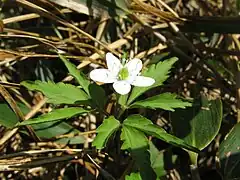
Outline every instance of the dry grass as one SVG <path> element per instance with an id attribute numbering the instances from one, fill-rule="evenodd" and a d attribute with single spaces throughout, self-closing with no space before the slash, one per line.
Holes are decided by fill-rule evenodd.
<path id="1" fill-rule="evenodd" d="M 2 4 L 0 34 L 1 41 L 0 48 L 0 92 L 2 96 L 1 103 L 7 102 L 21 122 L 39 114 L 48 112 L 53 108 L 46 101 L 42 94 L 29 92 L 21 87 L 19 83 L 24 80 L 51 80 L 57 82 L 61 81 L 75 83 L 59 59 L 55 51 L 65 53 L 66 57 L 76 64 L 78 68 L 87 73 L 96 66 L 105 66 L 105 52 L 111 52 L 117 56 L 127 51 L 131 57 L 137 57 L 143 60 L 145 66 L 152 63 L 155 56 L 155 62 L 159 60 L 164 53 L 166 57 L 177 56 L 179 60 L 171 76 L 165 86 L 160 89 L 156 89 L 156 92 L 163 92 L 167 91 L 174 92 L 186 97 L 192 97 L 192 90 L 196 88 L 199 93 L 204 93 L 214 97 L 222 97 L 225 117 L 229 119 L 240 119 L 239 112 L 239 74 L 236 70 L 240 53 L 239 33 L 238 24 L 234 23 L 240 18 L 225 18 L 224 22 L 222 16 L 237 16 L 237 11 L 234 2 L 228 1 L 204 1 L 200 0 L 186 1 L 176 0 L 172 1 L 150 0 L 152 1 L 133 0 L 130 4 L 129 10 L 131 14 L 119 17 L 110 17 L 107 13 L 103 13 L 99 16 L 95 17 L 78 13 L 44 0 L 27 1 L 23 0 L 10 1 L 6 0 Z M 50 179 L 63 179 L 64 175 L 70 179 L 93 179 L 101 173 L 104 178 L 112 175 L 118 179 L 125 176 L 121 175 L 128 170 L 128 159 L 122 157 L 117 160 L 107 153 L 97 152 L 90 146 L 95 134 L 95 130 L 103 118 L 94 115 L 74 119 L 70 124 L 74 128 L 79 129 L 83 133 L 65 133 L 49 139 L 38 137 L 32 127 L 10 129 L 3 126 L 0 129 L 0 148 L 1 152 L 0 163 L 1 179 L 32 179 L 32 177 Z M 237 122 L 224 120 L 222 130 L 214 141 L 206 150 L 206 155 L 199 161 L 202 175 L 206 179 L 215 167 L 215 158 L 218 145 L 228 131 Z M 84 136 L 86 141 L 80 144 L 59 143 L 55 140 L 74 136 Z M 169 170 L 168 179 L 182 179 L 187 176 L 188 172 L 184 175 L 176 168 Z M 166 117 L 165 112 L 160 110 L 152 114 L 153 119 L 165 127 L 169 127 L 168 122 L 158 118 L 160 116 Z M 23 113 L 16 102 L 20 102 L 28 108 L 27 112 Z M 107 110 L 110 113 L 112 105 L 110 101 Z M 201 33 L 195 27 L 201 26 Z M 157 145 L 162 149 L 161 143 Z M 231 34 L 234 28 L 235 34 Z"/>

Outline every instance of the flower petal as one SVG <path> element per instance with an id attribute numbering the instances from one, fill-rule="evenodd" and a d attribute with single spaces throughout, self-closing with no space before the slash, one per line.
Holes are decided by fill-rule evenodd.
<path id="1" fill-rule="evenodd" d="M 116 57 L 111 53 L 107 53 L 106 56 L 106 58 L 107 66 L 110 72 L 115 76 L 117 76 L 117 75 L 121 68 L 122 70 L 123 66 L 118 58 Z"/>
<path id="2" fill-rule="evenodd" d="M 112 83 L 116 81 L 117 80 L 116 77 L 112 76 L 111 72 L 107 69 L 95 69 L 91 71 L 90 74 L 90 78 L 95 81 L 99 82 L 108 83 Z"/>
<path id="3" fill-rule="evenodd" d="M 128 69 L 130 76 L 137 76 L 141 70 L 142 68 L 142 61 L 140 59 L 136 58 L 135 58 L 131 60 L 124 66 Z"/>
<path id="4" fill-rule="evenodd" d="M 114 82 L 113 87 L 116 92 L 122 95 L 124 95 L 129 93 L 131 89 L 131 85 L 126 81 L 116 81 L 118 82 Z"/>
<path id="5" fill-rule="evenodd" d="M 154 84 L 155 82 L 155 80 L 153 78 L 141 76 L 136 76 L 134 80 L 131 84 L 135 86 L 144 87 L 150 86 Z"/>

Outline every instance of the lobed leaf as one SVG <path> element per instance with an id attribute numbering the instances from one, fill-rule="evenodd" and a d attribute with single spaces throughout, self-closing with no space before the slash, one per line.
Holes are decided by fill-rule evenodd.
<path id="1" fill-rule="evenodd" d="M 154 109 L 156 108 L 160 108 L 165 110 L 174 111 L 175 108 L 183 108 L 191 106 L 191 103 L 187 102 L 183 102 L 181 99 L 177 99 L 175 94 L 168 93 L 164 93 L 156 96 L 151 97 L 141 101 L 138 101 L 134 103 L 129 107 L 132 108 L 137 108 L 141 107 Z"/>
<path id="2" fill-rule="evenodd" d="M 76 68 L 76 66 L 67 60 L 63 55 L 59 54 L 60 59 L 63 61 L 69 72 L 77 81 L 88 95 L 90 95 L 89 90 L 89 88 L 90 82 L 82 72 Z"/>
<path id="3" fill-rule="evenodd" d="M 34 81 L 36 82 L 28 81 L 23 81 L 25 82 L 21 82 L 21 84 L 30 90 L 35 90 L 40 91 L 48 98 L 48 102 L 55 104 L 73 104 L 77 101 L 84 101 L 88 100 L 88 97 L 86 93 L 80 89 L 70 84 L 65 84 L 61 82 L 56 84 L 53 82 L 48 82 Z"/>
<path id="4" fill-rule="evenodd" d="M 138 149 L 148 147 L 148 141 L 146 137 L 143 132 L 137 130 L 137 129 L 130 127 L 125 124 L 124 123 L 122 130 L 121 137 L 121 141 L 122 139 L 123 143 L 121 147 L 121 149 L 125 150 L 130 149 Z"/>
<path id="5" fill-rule="evenodd" d="M 173 164 L 175 164 L 177 159 L 177 155 L 173 155 L 170 148 L 163 150 L 159 151 L 156 146 L 151 142 L 153 141 L 149 141 L 149 152 L 150 154 L 151 166 L 154 170 L 157 176 L 157 180 L 158 179 L 167 175 L 167 169 L 169 169 L 174 168 Z"/>
<path id="6" fill-rule="evenodd" d="M 147 87 L 134 87 L 131 93 L 127 103 L 129 105 L 138 97 L 148 90 L 158 86 L 161 86 L 165 80 L 169 77 L 169 71 L 177 60 L 177 59 L 178 58 L 174 57 L 159 63 L 155 65 L 151 65 L 147 70 L 142 72 L 142 75 L 148 77 L 155 79 L 155 83 L 151 86 Z"/>
<path id="7" fill-rule="evenodd" d="M 151 167 L 150 156 L 148 150 L 148 141 L 144 133 L 134 128 L 124 125 L 123 126 L 121 135 L 121 139 L 123 142 L 121 149 L 125 149 L 129 150 L 135 162 L 135 164 L 138 168 L 139 173 L 140 171 L 141 177 L 141 178 L 145 180 L 150 179 L 156 179 L 156 177 L 155 173 Z"/>
<path id="8" fill-rule="evenodd" d="M 120 122 L 117 120 L 112 116 L 110 116 L 110 117 L 104 120 L 102 124 L 98 127 L 97 132 L 98 133 L 93 142 L 93 147 L 94 145 L 97 149 L 101 149 L 105 147 L 110 137 L 118 130 L 120 126 Z"/>
<path id="9" fill-rule="evenodd" d="M 142 180 L 140 173 L 139 172 L 137 173 L 131 173 L 131 174 L 126 176 L 125 179 L 128 180 Z"/>
<path id="10" fill-rule="evenodd" d="M 92 101 L 92 106 L 95 106 L 101 109 L 103 109 L 105 105 L 106 101 L 106 97 L 104 89 L 100 86 L 94 83 L 92 84 L 90 84 L 90 82 L 82 72 L 76 68 L 76 66 L 67 60 L 63 55 L 59 54 L 59 56 L 66 66 L 71 75 L 74 77 L 91 99 Z"/>
<path id="11" fill-rule="evenodd" d="M 165 130 L 158 126 L 153 124 L 151 121 L 140 115 L 132 115 L 130 116 L 124 120 L 123 124 L 126 126 L 134 128 L 147 134 L 155 137 L 173 145 L 190 150 L 191 151 L 198 152 L 200 151 L 196 148 L 188 144 L 183 140 L 166 132 Z"/>

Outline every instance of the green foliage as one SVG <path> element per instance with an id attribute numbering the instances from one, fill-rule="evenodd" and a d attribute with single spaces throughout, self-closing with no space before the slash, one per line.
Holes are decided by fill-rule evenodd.
<path id="1" fill-rule="evenodd" d="M 67 145 L 68 144 L 80 144 L 84 143 L 86 139 L 85 140 L 84 136 L 80 135 L 72 137 L 61 138 L 55 141 L 56 143 L 61 144 Z M 75 132 L 76 134 L 81 132 Z"/>
<path id="2" fill-rule="evenodd" d="M 64 122 L 58 122 L 60 121 L 56 122 L 49 122 L 38 124 L 32 125 L 33 128 L 37 136 L 41 138 L 53 138 L 53 137 L 67 133 L 79 133 L 81 132 L 70 125 Z M 6 103 L 1 103 L 0 106 L 0 124 L 8 128 L 14 128 L 17 123 L 19 122 L 17 117 L 13 111 L 11 109 Z M 69 143 L 70 144 L 75 144 L 76 142 L 76 138 L 74 137 L 70 137 L 72 138 L 66 138 L 57 140 L 56 142 L 63 144 Z M 23 113 L 26 114 L 30 109 L 27 108 L 24 104 L 18 103 L 18 105 Z M 84 143 L 85 139 L 83 136 L 78 136 L 77 143 L 77 144 L 81 144 Z M 24 131 L 20 131 L 24 133 L 26 132 Z"/>
<path id="3" fill-rule="evenodd" d="M 97 107 L 101 109 L 103 109 L 105 105 L 106 101 L 106 97 L 105 92 L 102 87 L 94 83 L 92 84 L 90 84 L 90 82 L 82 72 L 76 68 L 76 66 L 68 61 L 65 57 L 59 54 L 59 56 L 64 63 L 66 67 L 67 67 L 69 72 L 77 81 L 88 95 L 92 102 L 92 106 Z"/>
<path id="4" fill-rule="evenodd" d="M 89 90 L 90 81 L 89 81 L 81 71 L 77 69 L 75 65 L 69 62 L 63 55 L 59 54 L 60 59 L 63 61 L 69 72 L 77 81 L 85 91 L 88 95 L 90 95 Z"/>
<path id="5" fill-rule="evenodd" d="M 167 60 L 166 60 L 155 65 L 155 64 L 150 66 L 147 70 L 142 72 L 142 75 L 148 77 L 155 79 L 155 83 L 151 86 L 147 87 L 134 87 L 130 96 L 127 103 L 129 105 L 138 97 L 142 94 L 148 90 L 158 86 L 161 86 L 165 80 L 169 77 L 169 71 L 177 60 L 177 58 L 172 58 Z"/>
<path id="6" fill-rule="evenodd" d="M 191 108 L 189 108 L 185 110 L 178 110 L 174 113 L 172 115 L 172 121 L 173 129 L 177 136 L 182 138 L 187 142 L 192 145 L 202 150 L 204 148 L 212 141 L 218 132 L 219 131 L 222 120 L 222 106 L 221 101 L 222 100 L 218 99 L 210 101 L 205 97 L 203 95 L 200 100 L 201 104 L 195 104 L 195 106 Z"/>
<path id="7" fill-rule="evenodd" d="M 36 124 L 31 125 L 36 133 L 38 137 L 45 139 L 51 138 L 68 133 L 72 133 L 77 134 L 82 133 L 77 129 L 65 122 L 61 121 L 56 121 L 54 122 L 48 122 L 44 123 Z M 83 144 L 85 141 L 85 137 L 81 135 L 80 136 L 65 138 L 59 139 L 55 141 L 55 142 L 66 145 L 67 144 Z"/>
<path id="8" fill-rule="evenodd" d="M 128 180 L 142 180 L 140 173 L 132 173 L 129 175 L 127 175 L 125 179 Z"/>
<path id="9" fill-rule="evenodd" d="M 168 93 L 164 93 L 146 99 L 141 101 L 138 101 L 132 104 L 130 107 L 131 108 L 151 108 L 151 109 L 160 108 L 165 110 L 174 111 L 174 108 L 183 108 L 191 106 L 191 103 L 187 102 L 183 102 L 182 100 L 175 98 L 178 97 L 174 94 Z"/>
<path id="10" fill-rule="evenodd" d="M 158 179 L 160 177 L 166 175 L 167 172 L 166 171 L 164 168 L 164 159 L 163 152 L 159 152 L 159 151 L 154 145 L 152 142 L 149 142 L 149 150 L 150 154 L 151 166 L 154 170 L 157 176 Z"/>
<path id="11" fill-rule="evenodd" d="M 124 95 L 119 95 L 118 102 L 118 104 L 125 108 L 127 108 L 126 105 L 126 103 L 128 98 L 128 94 Z"/>
<path id="12" fill-rule="evenodd" d="M 117 131 L 120 126 L 120 122 L 117 120 L 112 116 L 110 116 L 110 117 L 104 120 L 102 124 L 98 127 L 97 132 L 98 133 L 96 137 L 93 142 L 93 146 L 96 146 L 97 149 L 101 149 L 105 147 L 110 137 Z"/>
<path id="13" fill-rule="evenodd" d="M 158 157 L 158 150 L 152 146 L 150 150 L 151 156 L 150 159 L 148 148 L 149 150 L 149 146 L 148 141 L 144 133 L 154 136 L 165 141 L 174 145 L 198 152 L 196 148 L 190 146 L 182 140 L 175 137 L 167 133 L 161 128 L 155 125 L 149 120 L 139 115 L 132 115 L 127 118 L 123 123 L 122 128 L 121 139 L 123 142 L 121 149 L 126 149 L 130 151 L 132 156 L 141 175 L 142 179 L 156 179 L 155 174 L 153 172 L 153 168 L 158 176 L 158 177 L 163 176 L 165 172 L 163 163 L 164 165 L 163 159 L 163 155 Z M 159 158 L 159 161 L 153 161 Z"/>
<path id="14" fill-rule="evenodd" d="M 124 119 L 123 125 L 126 126 L 134 128 L 147 134 L 155 137 L 173 145 L 175 145 L 182 148 L 188 149 L 188 150 L 197 152 L 200 151 L 196 148 L 188 144 L 184 141 L 166 132 L 165 130 L 158 126 L 153 124 L 151 121 L 142 116 L 138 115 L 130 115 L 125 121 Z"/>
<path id="15" fill-rule="evenodd" d="M 133 115 L 128 117 L 123 121 L 122 126 L 121 139 L 123 142 L 121 149 L 130 151 L 135 166 L 140 173 L 141 179 L 156 179 L 156 173 L 159 178 L 165 172 L 163 166 L 162 168 L 163 161 L 152 163 L 151 161 L 153 157 L 157 158 L 157 149 L 151 148 L 152 152 L 149 153 L 149 145 L 146 135 L 153 136 L 171 144 L 193 151 L 198 152 L 198 149 L 191 146 L 182 140 L 168 133 L 163 129 L 155 125 L 149 120 L 139 115 Z M 36 90 L 40 91 L 48 97 L 50 102 L 56 104 L 72 104 L 88 102 L 94 108 L 96 107 L 103 111 L 107 99 L 104 91 L 101 86 L 95 84 L 90 84 L 90 82 L 83 73 L 79 73 L 78 69 L 63 56 L 59 55 L 71 74 L 77 81 L 82 88 L 82 90 L 70 84 L 46 82 L 42 82 L 38 81 L 34 82 L 22 82 L 23 85 L 31 90 Z M 150 68 L 142 73 L 145 76 L 155 78 L 155 84 L 149 87 L 134 87 L 128 100 L 128 95 L 119 97 L 118 103 L 123 106 L 124 111 L 126 107 L 126 104 L 129 105 L 138 97 L 146 91 L 152 88 L 162 85 L 164 81 L 168 78 L 169 70 L 176 61 L 176 57 L 162 62 L 160 62 L 156 65 L 151 65 Z M 153 108 L 151 109 L 160 108 L 167 110 L 174 111 L 175 108 L 184 108 L 191 105 L 191 104 L 176 98 L 176 95 L 168 93 L 164 93 L 144 100 L 135 102 L 130 108 L 142 107 Z M 18 124 L 21 125 L 25 125 L 38 124 L 33 126 L 42 125 L 38 123 L 44 123 L 54 121 L 61 122 L 58 120 L 67 118 L 87 112 L 84 108 L 73 107 L 58 109 L 46 114 L 30 120 Z M 106 118 L 97 130 L 97 135 L 93 142 L 93 146 L 99 149 L 106 147 L 107 143 L 114 133 L 120 128 L 121 124 L 119 121 L 112 116 Z M 74 144 L 82 140 L 81 136 L 73 138 L 66 138 L 58 140 L 57 142 Z M 138 175 L 131 175 L 134 179 Z"/>
<path id="16" fill-rule="evenodd" d="M 16 115 L 6 103 L 0 103 L 0 124 L 5 127 L 10 128 L 14 128 L 14 127 L 19 121 L 17 116 Z M 18 107 L 24 112 L 22 113 L 26 113 L 28 112 L 28 108 L 22 104 L 20 103 L 18 103 Z"/>
<path id="17" fill-rule="evenodd" d="M 221 167 L 221 171 L 225 180 L 230 180 L 239 179 L 240 175 L 240 170 L 239 172 L 240 166 L 240 154 L 239 150 L 240 144 L 240 123 L 236 124 L 227 136 L 225 140 L 220 144 L 219 151 L 219 156 Z"/>
<path id="18" fill-rule="evenodd" d="M 150 156 L 148 150 L 148 141 L 146 137 L 143 132 L 139 131 L 136 129 L 123 124 L 122 132 L 121 135 L 121 139 L 123 142 L 121 149 L 130 151 L 132 157 L 133 157 L 136 166 L 141 175 L 142 179 L 146 180 L 149 179 L 156 179 L 156 177 L 155 173 L 151 167 Z"/>
<path id="19" fill-rule="evenodd" d="M 63 119 L 69 118 L 80 114 L 86 113 L 89 111 L 82 108 L 76 107 L 70 107 L 68 108 L 56 109 L 46 114 L 44 114 L 36 118 L 30 119 L 17 124 L 18 126 L 27 125 L 43 123 L 47 122 L 56 121 Z"/>
<path id="20" fill-rule="evenodd" d="M 239 119 L 238 97 L 236 93 L 239 89 L 240 79 L 239 42 L 240 22 L 239 24 L 240 1 L 200 1 L 196 3 L 192 1 L 162 1 L 130 0 L 77 0 L 17 1 L 19 6 L 11 6 L 11 1 L 2 0 L 0 27 L 1 32 L 0 65 L 1 78 L 0 83 L 2 88 L 0 94 L 7 103 L 0 102 L 0 108 L 1 142 L 8 140 L 1 147 L 2 163 L 0 170 L 9 172 L 1 173 L 1 177 L 20 177 L 27 170 L 28 176 L 38 179 L 44 173 L 46 163 L 51 163 L 50 174 L 60 174 L 62 179 L 94 179 L 96 175 L 85 160 L 88 171 L 73 174 L 76 163 L 70 163 L 76 157 L 82 158 L 75 148 L 83 148 L 87 151 L 88 159 L 83 158 L 96 166 L 99 172 L 98 179 L 121 179 L 136 180 L 168 179 L 175 175 L 177 179 L 198 179 L 198 164 L 201 179 L 218 179 L 216 168 L 219 164 L 223 180 L 240 179 L 240 123 L 236 123 Z M 111 83 L 100 86 L 90 80 L 88 76 L 93 67 L 105 65 L 104 54 L 108 51 L 115 54 L 124 53 L 122 61 L 123 65 L 132 57 L 143 57 L 144 67 L 140 75 L 153 78 L 157 81 L 151 87 L 137 87 L 131 86 L 132 90 L 129 94 L 123 96 L 113 92 Z M 41 105 L 33 92 L 25 96 L 17 81 L 34 78 L 43 80 L 60 80 L 66 73 L 66 68 L 74 80 L 74 84 L 34 81 L 26 81 L 21 84 L 30 90 L 42 92 L 50 104 Z M 28 106 L 18 104 L 23 114 L 37 113 L 33 118 L 20 123 L 14 109 L 14 100 L 19 100 Z M 183 93 L 190 99 L 203 94 L 213 95 L 220 98 L 215 100 L 205 98 L 195 99 L 193 105 L 177 96 Z M 104 74 L 111 79 L 113 74 L 120 80 L 126 79 L 131 73 L 123 70 Z M 32 128 L 41 141 L 36 144 L 30 134 L 26 129 L 25 125 Z M 53 148 L 48 151 L 35 151 L 31 154 L 14 152 L 21 150 L 30 152 L 37 147 L 42 149 Z M 173 55 L 182 59 L 177 64 L 178 69 L 171 73 L 171 68 L 176 65 L 177 58 L 167 59 Z M 17 17 L 34 12 L 27 24 L 22 22 L 27 19 Z M 191 161 L 191 167 L 187 155 L 173 146 L 181 148 L 189 153 Z M 224 100 L 224 123 L 221 128 L 223 109 L 220 99 Z M 87 133 L 91 139 L 96 131 L 96 137 L 93 142 L 85 139 Z M 167 6 L 176 11 L 179 17 L 168 11 Z M 18 131 L 16 135 L 9 133 L 15 126 Z M 79 63 L 82 68 L 78 70 L 74 63 Z M 50 108 L 54 109 L 49 113 L 41 113 Z M 204 150 L 198 160 L 197 152 Z M 38 167 L 38 172 L 27 169 Z M 184 33 L 177 32 L 175 24 Z M 225 134 L 233 125 L 233 128 L 226 137 Z M 14 156 L 17 161 L 12 161 L 8 158 Z M 139 64 L 130 68 L 138 70 Z M 220 144 L 217 154 L 215 145 Z M 72 149 L 70 155 L 65 149 Z M 82 118 L 90 112 L 90 117 Z M 19 166 L 20 159 L 34 161 L 22 161 Z M 191 16 L 200 13 L 201 17 Z M 79 128 L 83 129 L 85 133 L 79 132 Z M 97 126 L 97 130 L 92 129 L 93 125 Z M 208 161 L 217 157 L 217 161 Z M 40 22 L 36 29 L 36 21 Z M 73 117 L 81 115 L 81 119 Z M 58 172 L 64 168 L 63 174 Z M 64 145 L 63 150 L 58 144 Z M 191 15 L 183 16 L 186 12 Z M 212 13 L 216 17 L 210 17 Z M 166 84 L 173 81 L 174 84 Z M 5 88 L 10 94 L 6 93 Z"/>
<path id="21" fill-rule="evenodd" d="M 171 164 L 175 162 L 177 158 L 177 157 L 175 154 L 173 157 L 172 154 L 168 153 L 167 154 L 168 148 L 165 152 L 164 150 L 160 151 L 158 150 L 154 144 L 150 141 L 149 144 L 149 150 L 150 156 L 151 166 L 155 172 L 157 176 L 157 178 L 163 177 L 163 176 L 167 175 L 167 171 L 166 168 L 167 164 Z M 171 156 L 172 157 L 168 158 L 163 156 L 167 156 L 167 155 Z M 170 162 L 166 162 L 167 160 L 172 161 Z"/>
<path id="22" fill-rule="evenodd" d="M 169 52 L 164 53 L 162 52 L 159 54 L 155 54 L 150 58 L 150 62 L 147 64 L 156 64 L 160 62 L 161 61 L 162 61 L 167 58 L 168 55 L 169 57 Z"/>
<path id="23" fill-rule="evenodd" d="M 50 103 L 57 104 L 73 104 L 77 101 L 84 101 L 88 100 L 88 97 L 86 93 L 80 89 L 70 84 L 65 84 L 61 82 L 56 84 L 52 82 L 48 82 L 34 81 L 36 82 L 29 81 L 20 82 L 22 83 L 20 84 L 31 90 L 35 90 L 40 91 L 48 98 L 48 102 Z"/>
<path id="24" fill-rule="evenodd" d="M 104 109 L 107 99 L 107 97 L 103 88 L 100 86 L 94 83 L 90 85 L 89 86 L 89 90 L 92 104 L 91 104 L 93 108 L 96 107 L 97 107 L 102 110 Z"/>
<path id="25" fill-rule="evenodd" d="M 155 174 L 151 166 L 150 157 L 148 150 L 149 148 L 148 141 L 144 133 L 154 136 L 167 142 L 190 150 L 198 152 L 196 148 L 190 146 L 182 140 L 174 136 L 169 134 L 161 128 L 155 125 L 149 120 L 139 115 L 133 115 L 125 119 L 122 125 L 121 139 L 123 142 L 121 149 L 125 150 L 129 150 L 140 173 L 142 178 L 146 179 L 150 177 L 154 179 L 155 178 Z M 108 141 L 112 134 L 118 130 L 120 126 L 120 122 L 116 120 L 113 116 L 112 116 L 107 119 L 105 119 L 102 125 L 97 129 L 98 135 L 94 140 L 93 145 L 100 149 L 105 147 Z"/>
<path id="26" fill-rule="evenodd" d="M 220 99 L 209 101 L 206 97 L 202 96 L 200 100 L 191 108 L 187 108 L 186 110 L 180 110 L 180 109 L 173 113 L 171 118 L 173 127 L 173 130 L 176 135 L 177 136 L 183 139 L 189 144 L 196 147 L 201 150 L 211 143 L 219 131 L 222 120 L 222 104 Z"/>
<path id="27" fill-rule="evenodd" d="M 132 127 L 130 127 L 124 124 L 122 129 L 121 138 L 121 139 L 123 142 L 121 149 L 125 150 L 126 149 L 138 149 L 148 147 L 148 141 L 146 137 L 143 132 L 139 131 Z"/>

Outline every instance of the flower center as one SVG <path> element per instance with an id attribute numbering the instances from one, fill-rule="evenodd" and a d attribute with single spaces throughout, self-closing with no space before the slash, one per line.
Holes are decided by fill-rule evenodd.
<path id="1" fill-rule="evenodd" d="M 128 78 L 129 74 L 128 69 L 127 68 L 123 68 L 119 71 L 118 76 L 120 80 L 126 80 Z"/>

